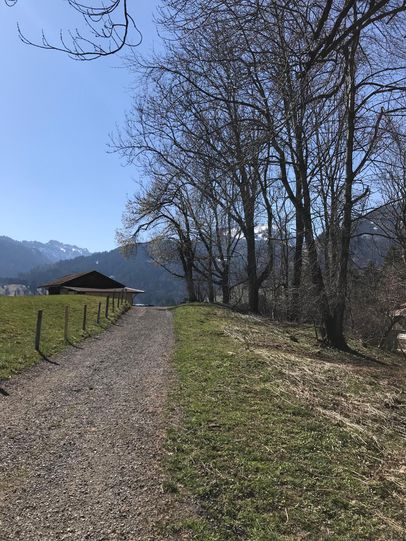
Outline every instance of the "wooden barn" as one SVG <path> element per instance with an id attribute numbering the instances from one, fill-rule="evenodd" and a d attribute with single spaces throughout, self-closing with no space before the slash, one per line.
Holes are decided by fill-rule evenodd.
<path id="1" fill-rule="evenodd" d="M 70 294 L 81 294 L 101 296 L 117 297 L 121 296 L 131 304 L 133 304 L 133 300 L 135 296 L 145 291 L 127 287 L 123 284 L 97 271 L 91 271 L 87 272 L 67 275 L 47 283 L 39 286 L 39 289 L 47 290 L 49 295 Z"/>

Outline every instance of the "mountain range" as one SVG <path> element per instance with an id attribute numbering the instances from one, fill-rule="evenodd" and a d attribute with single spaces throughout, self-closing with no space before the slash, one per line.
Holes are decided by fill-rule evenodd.
<path id="1" fill-rule="evenodd" d="M 129 287 L 145 290 L 145 294 L 137 298 L 137 302 L 148 304 L 167 305 L 177 304 L 185 299 L 185 291 L 183 282 L 166 271 L 151 260 L 147 250 L 147 244 L 138 244 L 136 250 L 129 257 L 124 257 L 119 249 L 91 254 L 85 250 L 90 255 L 79 255 L 78 257 L 61 259 L 53 263 L 49 263 L 49 255 L 46 261 L 37 247 L 33 248 L 14 241 L 17 245 L 7 242 L 0 244 L 0 277 L 0 286 L 3 285 L 3 293 L 0 287 L 0 294 L 10 294 L 15 290 L 10 288 L 11 284 L 20 284 L 26 287 L 31 293 L 35 293 L 38 286 L 51 280 L 69 274 L 97 270 L 102 273 L 113 278 Z M 28 269 L 24 267 L 24 262 L 19 256 L 23 253 L 23 249 L 30 249 L 31 262 L 38 261 L 37 265 Z M 68 252 L 68 245 L 59 245 L 67 250 L 64 255 L 75 253 L 72 249 L 83 250 L 73 246 Z M 7 261 L 3 251 L 5 245 L 8 250 Z M 5 270 L 15 269 L 15 272 L 3 272 Z M 10 244 L 14 250 L 9 250 Z M 0 236 L 0 240 L 5 238 Z"/>
<path id="2" fill-rule="evenodd" d="M 185 299 L 185 288 L 183 282 L 156 264 L 149 255 L 147 242 L 138 244 L 135 252 L 128 257 L 124 257 L 119 249 L 91 254 L 87 249 L 54 241 L 43 243 L 32 241 L 16 241 L 8 237 L 0 237 L 0 290 L 0 295 L 35 293 L 38 286 L 51 280 L 69 274 L 96 270 L 129 286 L 146 291 L 138 301 L 148 304 L 169 305 L 179 303 Z M 361 268 L 372 262 L 376 265 L 381 265 L 392 242 L 383 234 L 389 221 L 382 212 L 373 212 L 359 221 L 351 245 L 351 258 L 356 267 Z M 260 226 L 256 230 L 256 241 L 259 245 L 266 242 L 266 230 Z M 243 245 L 240 253 L 244 252 Z M 239 242 L 244 243 L 243 239 Z"/>
<path id="3" fill-rule="evenodd" d="M 46 243 L 42 243 L 37 241 L 22 241 L 22 244 L 27 247 L 32 249 L 37 250 L 51 262 L 55 262 L 63 260 L 73 259 L 79 256 L 86 256 L 91 254 L 87 248 L 81 248 L 75 245 L 65 244 L 55 240 L 51 240 Z"/>
<path id="4" fill-rule="evenodd" d="M 52 240 L 46 243 L 42 243 L 37 241 L 18 241 L 6 236 L 0 236 L 0 276 L 5 277 L 9 276 L 14 277 L 22 273 L 28 272 L 32 269 L 39 266 L 48 265 L 60 261 L 68 260 L 80 256 L 87 256 L 91 253 L 86 249 Z"/>

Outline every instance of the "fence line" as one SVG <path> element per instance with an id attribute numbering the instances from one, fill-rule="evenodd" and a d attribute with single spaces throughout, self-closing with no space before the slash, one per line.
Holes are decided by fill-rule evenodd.
<path id="1" fill-rule="evenodd" d="M 68 328 L 69 322 L 69 306 L 65 306 L 65 312 L 64 331 L 64 339 L 66 343 L 68 340 L 69 332 Z"/>
<path id="2" fill-rule="evenodd" d="M 42 327 L 44 316 L 44 310 L 42 309 L 37 312 L 35 331 L 34 345 L 36 352 L 41 352 L 41 341 Z M 70 309 L 68 305 L 64 305 L 63 336 L 66 344 L 69 340 L 69 331 L 70 313 Z M 83 304 L 82 331 L 86 333 L 88 320 L 88 304 Z M 97 308 L 96 325 L 100 326 L 102 302 L 99 302 Z M 110 299 L 109 295 L 106 299 L 105 312 L 105 319 L 108 320 L 109 314 L 109 307 Z M 123 301 L 121 298 L 121 304 L 119 304 L 119 300 L 117 300 L 117 308 L 122 307 Z M 129 302 L 125 308 L 130 308 Z M 114 296 L 113 298 L 113 312 L 114 310 Z"/>
<path id="3" fill-rule="evenodd" d="M 86 332 L 87 314 L 87 307 L 86 303 L 83 307 L 83 318 L 82 329 L 85 333 Z"/>
<path id="4" fill-rule="evenodd" d="M 35 339 L 35 350 L 39 352 L 40 350 L 40 346 L 41 332 L 43 316 L 43 310 L 39 310 L 37 314 L 36 328 Z"/>

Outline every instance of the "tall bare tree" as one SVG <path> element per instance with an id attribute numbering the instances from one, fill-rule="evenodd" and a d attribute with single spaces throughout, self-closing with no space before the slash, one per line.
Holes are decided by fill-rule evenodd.
<path id="1" fill-rule="evenodd" d="M 171 37 L 164 54 L 145 62 L 143 68 L 148 77 L 149 94 L 127 126 L 127 133 L 118 146 L 131 160 L 141 152 L 156 154 L 180 172 L 195 189 L 224 209 L 226 200 L 233 194 L 227 209 L 244 236 L 247 250 L 247 284 L 250 310 L 258 311 L 260 290 L 274 271 L 275 244 L 273 238 L 275 210 L 288 200 L 295 213 L 293 270 L 286 265 L 291 288 L 289 314 L 292 319 L 300 317 L 300 292 L 304 257 L 327 341 L 334 346 L 346 347 L 344 329 L 351 240 L 357 219 L 373 201 L 377 181 L 373 175 L 375 163 L 383 147 L 383 119 L 395 117 L 405 111 L 405 46 L 398 36 L 404 24 L 405 3 L 401 1 L 334 0 L 321 4 L 315 0 L 303 2 L 242 0 L 237 2 L 222 0 L 167 0 L 161 12 L 161 22 Z M 268 224 L 267 257 L 260 261 L 255 228 L 264 221 Z"/>

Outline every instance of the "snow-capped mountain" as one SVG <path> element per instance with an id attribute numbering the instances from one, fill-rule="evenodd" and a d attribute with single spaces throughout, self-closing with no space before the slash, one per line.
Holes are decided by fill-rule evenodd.
<path id="1" fill-rule="evenodd" d="M 37 250 L 47 258 L 52 263 L 58 261 L 72 259 L 76 257 L 90 255 L 90 252 L 85 248 L 81 248 L 74 245 L 65 244 L 55 240 L 51 240 L 46 243 L 42 243 L 37 241 L 22 241 L 22 244 Z"/>
<path id="2" fill-rule="evenodd" d="M 257 224 L 254 229 L 255 236 L 255 240 L 258 242 L 267 241 L 269 233 L 268 226 L 264 224 Z M 272 230 L 272 239 L 276 239 L 280 238 L 280 233 L 275 226 Z M 237 233 L 242 241 L 243 237 L 242 231 L 236 228 L 232 230 L 233 235 L 237 235 Z"/>
<path id="3" fill-rule="evenodd" d="M 256 241 L 257 240 L 267 240 L 268 238 L 268 226 L 266 225 L 257 225 L 255 228 Z M 274 230 L 273 233 L 274 235 L 276 232 L 276 230 Z"/>
<path id="4" fill-rule="evenodd" d="M 9 277 L 15 277 L 22 273 L 30 271 L 32 268 L 44 265 L 48 265 L 60 261 L 69 260 L 81 256 L 89 256 L 90 252 L 86 249 L 81 248 L 72 245 L 64 244 L 54 240 L 44 243 L 33 241 L 17 241 L 5 236 L 0 236 L 0 277 L 4 278 Z"/>

